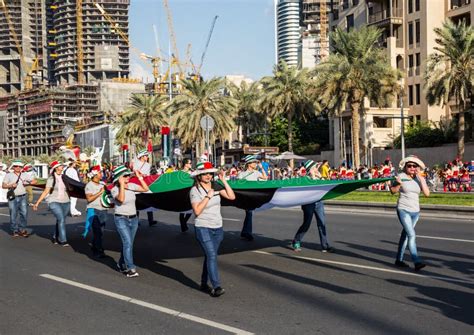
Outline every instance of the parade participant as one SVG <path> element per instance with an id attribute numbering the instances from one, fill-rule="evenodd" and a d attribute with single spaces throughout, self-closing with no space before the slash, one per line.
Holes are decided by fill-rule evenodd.
<path id="1" fill-rule="evenodd" d="M 103 232 L 107 219 L 107 209 L 102 205 L 101 198 L 102 195 L 105 191 L 105 185 L 102 181 L 103 173 L 100 166 L 96 165 L 90 169 L 88 176 L 90 180 L 85 187 L 85 194 L 87 202 L 87 219 L 91 224 L 93 233 L 92 248 L 93 256 L 101 258 L 105 257 L 103 245 Z"/>
<path id="2" fill-rule="evenodd" d="M 231 181 L 235 181 L 237 178 L 238 172 L 237 168 L 235 164 L 233 164 L 229 171 L 229 176 Z"/>
<path id="3" fill-rule="evenodd" d="M 74 158 L 68 158 L 68 165 L 66 169 L 64 170 L 64 174 L 70 178 L 76 181 L 80 181 L 79 173 L 77 169 L 77 167 L 78 161 Z M 76 209 L 77 200 L 78 199 L 74 197 L 70 197 L 70 212 L 71 216 L 81 216 L 82 214 L 81 212 Z"/>
<path id="4" fill-rule="evenodd" d="M 245 167 L 245 171 L 240 172 L 236 178 L 240 180 L 257 181 L 262 180 L 267 180 L 267 176 L 256 156 L 252 155 L 247 155 L 249 156 L 244 157 Z M 241 238 L 248 241 L 253 241 L 253 234 L 252 236 L 253 228 L 252 230 L 253 210 L 245 210 L 246 215 L 244 220 L 243 227 L 241 233 Z M 263 170 L 261 172 L 257 170 L 257 166 Z"/>
<path id="5" fill-rule="evenodd" d="M 28 237 L 29 235 L 26 229 L 28 209 L 25 186 L 37 184 L 35 179 L 29 179 L 29 176 L 21 174 L 24 164 L 19 160 L 14 160 L 11 164 L 9 170 L 14 170 L 6 174 L 1 185 L 3 189 L 8 189 L 7 195 L 10 218 L 10 229 L 13 237 Z"/>
<path id="6" fill-rule="evenodd" d="M 188 227 L 187 223 L 192 214 L 184 212 L 179 214 L 179 218 L 180 222 L 181 230 L 183 233 L 187 231 L 188 231 Z M 191 172 L 192 163 L 191 159 L 187 158 L 185 158 L 182 163 L 182 167 L 181 171 L 185 172 L 190 174 Z"/>
<path id="7" fill-rule="evenodd" d="M 329 169 L 330 171 L 328 160 L 323 160 L 321 165 L 320 167 L 320 171 L 321 179 L 325 180 L 329 180 L 330 178 Z"/>
<path id="8" fill-rule="evenodd" d="M 35 180 L 36 178 L 36 174 L 35 172 L 32 164 L 25 164 L 25 165 L 22 172 L 26 179 L 31 180 Z M 27 186 L 25 186 L 25 188 L 27 195 L 27 201 L 29 206 L 33 206 L 33 187 L 31 184 Z"/>
<path id="9" fill-rule="evenodd" d="M 229 200 L 235 200 L 235 194 L 228 184 L 222 171 L 219 172 L 218 177 L 225 189 L 218 190 L 213 184 L 214 173 L 218 170 L 209 162 L 199 162 L 195 171 L 191 174 L 195 179 L 194 185 L 190 191 L 190 200 L 195 216 L 195 227 L 196 237 L 200 244 L 205 254 L 201 279 L 201 290 L 208 293 L 213 297 L 217 297 L 225 293 L 221 285 L 218 272 L 217 257 L 220 244 L 223 239 L 223 222 L 221 212 L 221 196 Z M 209 279 L 213 288 L 208 286 Z"/>
<path id="10" fill-rule="evenodd" d="M 312 222 L 313 214 L 316 218 L 317 226 L 321 244 L 322 252 L 334 252 L 334 248 L 330 246 L 328 241 L 325 222 L 324 201 L 318 201 L 313 203 L 307 204 L 301 206 L 304 216 L 303 223 L 298 230 L 292 242 L 292 248 L 297 252 L 301 252 L 301 241 L 308 230 Z M 319 172 L 317 163 L 312 160 L 308 160 L 303 164 L 308 172 L 305 178 L 309 178 L 313 180 L 321 179 L 321 176 Z"/>
<path id="11" fill-rule="evenodd" d="M 132 165 L 132 169 L 136 171 L 139 171 L 141 175 L 145 177 L 150 175 L 151 171 L 151 166 L 149 162 L 148 163 L 149 157 L 149 153 L 147 149 L 143 149 L 137 153 L 137 158 L 133 161 Z M 147 214 L 148 222 L 150 227 L 156 225 L 158 221 L 154 220 L 153 213 L 153 212 L 148 210 Z"/>
<path id="12" fill-rule="evenodd" d="M 135 235 L 138 228 L 138 217 L 135 203 L 136 197 L 135 192 L 147 192 L 149 188 L 139 170 L 134 171 L 140 182 L 140 186 L 133 183 L 129 183 L 129 179 L 132 173 L 126 166 L 122 165 L 117 167 L 113 171 L 113 180 L 114 186 L 111 193 L 115 201 L 115 206 L 114 219 L 117 231 L 120 236 L 122 243 L 122 249 L 120 258 L 117 265 L 118 269 L 128 277 L 136 277 L 139 275 L 134 264 L 133 257 L 133 248 Z"/>
<path id="13" fill-rule="evenodd" d="M 55 232 L 52 239 L 52 243 L 61 245 L 65 247 L 69 246 L 66 235 L 66 218 L 70 211 L 70 200 L 66 190 L 66 187 L 63 181 L 62 176 L 64 165 L 58 161 L 54 161 L 49 165 L 50 169 L 50 175 L 48 179 L 44 190 L 37 201 L 33 206 L 33 210 L 37 211 L 39 204 L 48 196 L 47 200 L 49 209 L 52 212 L 56 219 Z"/>
<path id="14" fill-rule="evenodd" d="M 3 163 L 0 162 L 0 185 L 3 184 L 3 181 L 8 171 L 7 169 L 7 165 Z M 7 190 L 2 187 L 0 189 L 0 203 L 7 203 L 8 201 L 6 194 L 7 196 Z"/>
<path id="15" fill-rule="evenodd" d="M 426 266 L 418 256 L 416 242 L 415 226 L 419 218 L 420 213 L 419 196 L 421 190 L 427 198 L 431 193 L 421 172 L 425 169 L 425 165 L 418 157 L 411 155 L 401 160 L 399 167 L 404 171 L 396 177 L 396 181 L 392 183 L 390 190 L 392 194 L 400 193 L 397 204 L 397 214 L 403 229 L 400 237 L 395 265 L 399 267 L 409 267 L 403 260 L 405 251 L 407 244 L 414 264 L 416 272 Z"/>

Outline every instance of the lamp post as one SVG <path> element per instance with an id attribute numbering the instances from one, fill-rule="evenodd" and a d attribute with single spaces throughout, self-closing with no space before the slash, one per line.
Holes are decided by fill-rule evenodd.
<path id="1" fill-rule="evenodd" d="M 401 90 L 400 95 L 400 114 L 401 112 L 400 119 L 401 124 L 400 128 L 401 134 L 400 133 L 401 145 L 401 151 L 402 159 L 406 158 L 405 157 L 405 147 L 404 128 L 404 121 L 403 102 L 403 90 Z"/>

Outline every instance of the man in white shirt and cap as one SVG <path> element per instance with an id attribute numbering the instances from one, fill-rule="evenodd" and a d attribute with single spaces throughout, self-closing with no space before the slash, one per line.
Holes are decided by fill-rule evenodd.
<path id="1" fill-rule="evenodd" d="M 147 149 L 143 149 L 137 153 L 137 157 L 132 163 L 132 169 L 138 171 L 142 174 L 141 175 L 145 177 L 150 175 L 151 173 L 151 165 L 148 161 L 149 157 L 149 153 Z M 152 210 L 147 212 L 148 222 L 150 227 L 156 225 L 157 221 L 153 219 L 153 214 Z"/>
<path id="2" fill-rule="evenodd" d="M 245 166 L 245 170 L 238 174 L 237 179 L 252 181 L 256 181 L 267 180 L 268 177 L 256 155 L 247 155 L 244 159 Z M 252 233 L 253 229 L 252 227 L 253 223 L 253 210 L 246 210 L 246 215 L 244 220 L 243 227 L 241 233 L 241 239 L 248 241 L 253 241 L 253 237 Z M 261 171 L 257 170 L 257 166 L 259 167 Z"/>

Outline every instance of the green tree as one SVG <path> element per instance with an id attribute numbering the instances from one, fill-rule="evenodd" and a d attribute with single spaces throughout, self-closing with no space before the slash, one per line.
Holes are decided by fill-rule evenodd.
<path id="1" fill-rule="evenodd" d="M 239 86 L 229 83 L 228 87 L 231 93 L 232 97 L 234 97 L 236 101 L 236 114 L 235 121 L 239 129 L 237 130 L 242 132 L 243 138 L 243 143 L 249 143 L 248 135 L 253 132 L 260 129 L 265 121 L 266 116 L 259 110 L 259 101 L 261 94 L 259 87 L 258 88 L 259 83 L 255 82 L 249 85 L 243 80 Z"/>
<path id="2" fill-rule="evenodd" d="M 304 118 L 305 116 L 318 110 L 314 100 L 313 101 L 308 93 L 310 85 L 310 77 L 307 69 L 303 69 L 299 70 L 295 67 L 288 66 L 285 61 L 281 60 L 273 69 L 273 76 L 265 77 L 261 80 L 263 95 L 261 101 L 261 109 L 264 111 L 274 120 L 280 116 L 284 116 L 288 123 L 288 150 L 293 152 L 293 122 L 295 118 Z"/>
<path id="3" fill-rule="evenodd" d="M 160 95 L 133 94 L 130 100 L 130 103 L 123 113 L 118 114 L 115 126 L 118 130 L 116 137 L 116 142 L 121 143 L 131 143 L 142 147 L 146 141 L 150 138 L 155 141 L 159 139 L 160 130 L 162 126 L 169 123 L 165 112 L 165 108 L 168 100 L 166 96 Z"/>
<path id="4" fill-rule="evenodd" d="M 334 51 L 328 58 L 314 69 L 315 83 L 311 90 L 313 94 L 333 115 L 342 113 L 348 107 L 351 113 L 352 121 L 352 134 L 353 162 L 355 166 L 360 166 L 360 147 L 359 143 L 360 123 L 360 115 L 363 111 L 364 98 L 368 98 L 379 107 L 387 107 L 395 96 L 400 84 L 396 83 L 401 77 L 401 72 L 391 67 L 384 50 L 380 48 L 378 42 L 381 36 L 381 31 L 373 27 L 364 27 L 359 30 L 352 30 L 347 32 L 339 28 L 330 35 L 331 45 Z"/>
<path id="5" fill-rule="evenodd" d="M 224 80 L 220 78 L 213 78 L 208 80 L 202 80 L 198 81 L 189 79 L 182 81 L 183 90 L 180 95 L 173 99 L 167 108 L 167 112 L 172 116 L 172 125 L 175 130 L 175 134 L 178 136 L 185 147 L 191 147 L 193 143 L 200 143 L 200 151 L 202 152 L 204 148 L 205 131 L 200 127 L 200 121 L 203 116 L 207 115 L 213 118 L 215 123 L 212 133 L 213 138 L 224 139 L 234 128 L 234 117 L 237 104 L 235 99 L 231 96 L 224 94 L 225 89 Z"/>
<path id="6" fill-rule="evenodd" d="M 435 52 L 429 56 L 424 76 L 427 102 L 431 105 L 436 104 L 444 106 L 454 99 L 458 112 L 459 117 L 458 122 L 458 156 L 462 160 L 464 155 L 465 129 L 465 116 L 467 101 L 472 98 L 472 91 L 474 83 L 474 28 L 463 20 L 457 24 L 447 19 L 441 28 L 435 28 L 434 31 L 437 37 L 434 41 L 438 44 L 434 48 Z"/>

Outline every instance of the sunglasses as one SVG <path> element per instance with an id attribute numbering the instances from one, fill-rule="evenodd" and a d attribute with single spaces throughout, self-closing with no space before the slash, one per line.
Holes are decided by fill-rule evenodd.
<path id="1" fill-rule="evenodd" d="M 209 172 L 205 173 L 202 173 L 202 175 L 213 175 L 213 173 Z"/>
<path id="2" fill-rule="evenodd" d="M 415 164 L 407 164 L 406 167 L 409 168 L 416 168 L 419 166 Z"/>

